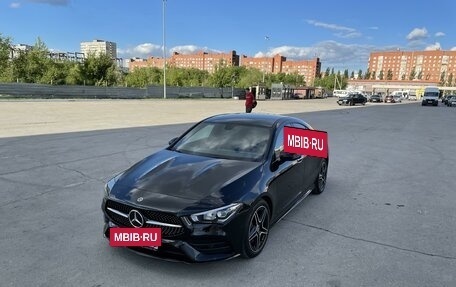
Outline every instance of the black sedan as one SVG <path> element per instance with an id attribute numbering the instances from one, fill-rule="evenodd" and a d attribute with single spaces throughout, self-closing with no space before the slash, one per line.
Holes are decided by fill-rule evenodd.
<path id="1" fill-rule="evenodd" d="M 376 102 L 380 103 L 384 101 L 383 100 L 382 96 L 378 94 L 375 94 L 371 96 L 369 100 L 369 102 L 373 102 L 372 103 Z"/>
<path id="2" fill-rule="evenodd" d="M 347 96 L 339 99 L 337 102 L 340 105 L 348 105 L 353 106 L 357 104 L 360 104 L 365 105 L 366 101 L 367 103 L 367 99 L 364 95 L 357 93 L 353 93 L 355 94 L 350 94 Z"/>
<path id="3" fill-rule="evenodd" d="M 153 227 L 161 229 L 162 243 L 160 247 L 127 247 L 137 252 L 158 258 L 191 262 L 201 262 L 227 259 L 241 255 L 246 258 L 252 258 L 261 253 L 267 241 L 270 227 L 284 216 L 310 193 L 319 194 L 325 190 L 328 165 L 327 159 L 284 152 L 284 127 L 312 129 L 310 125 L 298 118 L 277 115 L 247 114 L 228 114 L 210 117 L 196 124 L 179 137 L 171 140 L 169 146 L 147 157 L 107 182 L 102 203 L 105 224 L 104 236 L 108 238 L 113 227 Z"/>

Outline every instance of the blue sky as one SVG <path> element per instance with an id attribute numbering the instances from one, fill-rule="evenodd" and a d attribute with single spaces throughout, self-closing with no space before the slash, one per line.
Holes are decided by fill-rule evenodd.
<path id="1" fill-rule="evenodd" d="M 210 52 L 227 52 L 235 49 L 239 55 L 256 56 L 281 54 L 292 60 L 310 59 L 316 56 L 320 57 L 323 70 L 327 68 L 358 70 L 366 70 L 369 52 L 400 49 L 405 51 L 431 49 L 456 50 L 456 0 L 413 1 L 387 0 L 377 1 L 359 0 L 320 1 L 286 0 L 277 1 L 221 0 L 167 0 L 165 8 L 165 42 L 168 55 L 172 51 L 187 53 L 204 50 Z M 44 41 L 49 49 L 66 52 L 80 51 L 80 42 L 101 39 L 117 43 L 119 57 L 126 58 L 135 57 L 162 56 L 163 38 L 163 0 L 0 0 L 0 34 L 13 38 L 13 43 L 34 44 L 38 36 Z"/>

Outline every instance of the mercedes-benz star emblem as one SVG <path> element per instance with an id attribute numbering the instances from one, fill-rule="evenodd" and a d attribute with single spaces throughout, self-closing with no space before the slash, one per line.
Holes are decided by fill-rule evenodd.
<path id="1" fill-rule="evenodd" d="M 133 209 L 129 212 L 128 217 L 130 223 L 133 227 L 138 228 L 142 227 L 144 224 L 144 219 L 142 215 L 139 211 Z"/>
<path id="2" fill-rule="evenodd" d="M 137 197 L 137 202 L 142 202 L 143 201 L 143 197 L 139 197 L 138 199 Z"/>

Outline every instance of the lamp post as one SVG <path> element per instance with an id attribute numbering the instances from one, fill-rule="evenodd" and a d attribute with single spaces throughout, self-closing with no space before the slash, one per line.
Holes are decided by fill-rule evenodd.
<path id="1" fill-rule="evenodd" d="M 163 0 L 163 12 L 162 10 L 163 18 L 163 24 L 162 22 L 163 30 L 163 94 L 165 100 L 166 98 L 166 54 L 165 35 L 165 8 L 166 0 Z"/>
<path id="2" fill-rule="evenodd" d="M 262 71 L 263 69 L 263 77 L 262 81 L 264 85 L 265 79 L 265 61 L 267 61 L 267 55 L 265 51 L 265 56 L 263 58 Z M 265 36 L 265 40 L 267 41 L 269 40 L 269 36 Z M 267 47 L 266 48 L 267 50 Z"/>

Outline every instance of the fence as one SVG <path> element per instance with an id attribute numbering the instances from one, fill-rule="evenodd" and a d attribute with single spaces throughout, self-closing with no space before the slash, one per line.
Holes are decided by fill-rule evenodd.
<path id="1" fill-rule="evenodd" d="M 67 98 L 102 99 L 135 99 L 158 98 L 163 98 L 163 86 L 150 86 L 146 88 L 111 87 L 70 85 L 62 86 L 39 84 L 17 83 L 0 83 L 0 97 L 27 98 L 52 98 L 63 99 Z M 224 98 L 239 97 L 244 95 L 244 89 L 227 87 L 223 88 L 203 87 L 166 87 L 166 98 Z"/>

